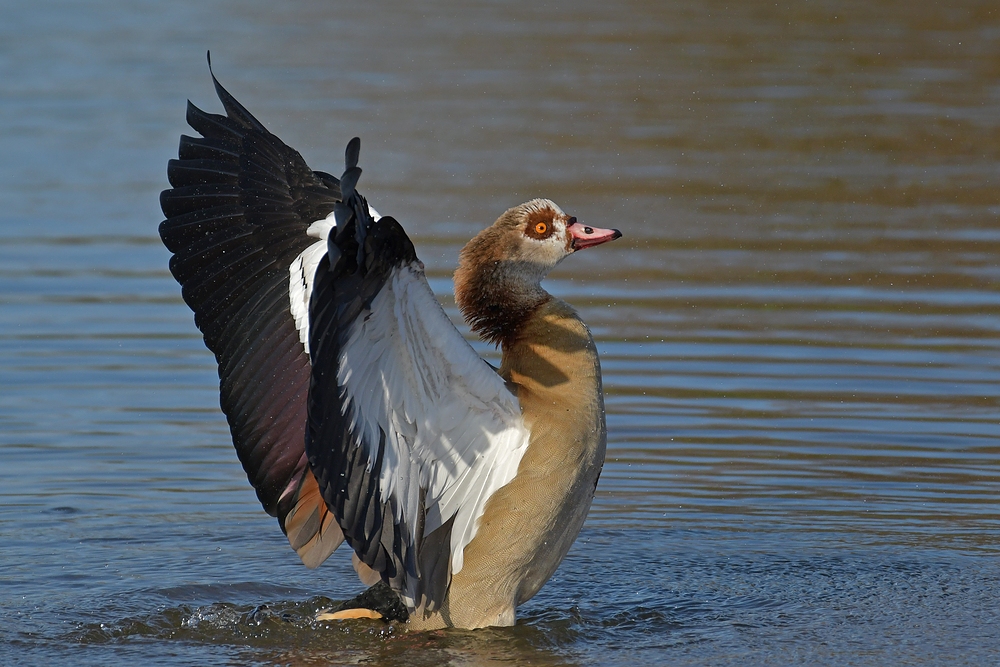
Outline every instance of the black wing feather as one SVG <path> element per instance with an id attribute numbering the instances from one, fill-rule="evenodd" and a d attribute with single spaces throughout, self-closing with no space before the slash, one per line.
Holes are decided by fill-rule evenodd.
<path id="1" fill-rule="evenodd" d="M 228 162 L 234 159 L 238 162 L 239 153 L 237 145 L 220 141 L 215 139 L 202 137 L 198 138 L 185 135 L 181 135 L 179 144 L 178 155 L 181 160 L 198 159 L 211 159 Z"/>
<path id="2" fill-rule="evenodd" d="M 367 566 L 381 574 L 394 590 L 411 592 L 431 612 L 442 602 L 448 583 L 450 524 L 431 538 L 446 546 L 426 544 L 422 525 L 408 525 L 404 518 L 398 520 L 393 498 L 384 499 L 379 486 L 387 435 L 380 430 L 377 442 L 364 442 L 350 415 L 355 412 L 338 381 L 341 352 L 355 322 L 369 313 L 374 299 L 396 269 L 417 261 L 413 246 L 400 225 L 391 216 L 372 221 L 364 198 L 355 193 L 338 208 L 339 232 L 328 239 L 329 250 L 317 269 L 310 308 L 310 348 L 313 362 L 306 447 L 310 465 L 328 506 L 332 508 L 348 543 Z M 350 161 L 357 158 L 348 148 L 348 174 L 361 172 Z M 354 185 L 346 176 L 341 181 Z"/>
<path id="3" fill-rule="evenodd" d="M 317 241 L 305 233 L 311 223 L 326 217 L 340 199 L 339 181 L 328 174 L 312 172 L 300 155 L 272 134 L 224 89 L 212 73 L 212 80 L 227 115 L 210 114 L 188 102 L 186 120 L 202 137 L 181 136 L 177 159 L 168 163 L 169 188 L 160 195 L 165 219 L 160 226 L 161 239 L 173 255 L 169 268 L 182 287 L 182 294 L 219 365 L 221 406 L 228 420 L 238 455 L 262 505 L 286 529 L 309 487 L 315 490 L 305 456 L 305 432 L 311 363 L 300 341 L 290 309 L 288 286 L 290 265 L 301 252 Z M 290 538 L 297 549 L 316 535 L 322 520 L 304 510 Z M 326 513 L 326 507 L 304 509 Z"/>

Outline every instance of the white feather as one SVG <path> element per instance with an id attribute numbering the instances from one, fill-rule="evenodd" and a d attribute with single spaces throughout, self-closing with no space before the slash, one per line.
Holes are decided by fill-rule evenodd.
<path id="1" fill-rule="evenodd" d="M 319 240 L 301 252 L 289 266 L 289 291 L 290 308 L 300 340 L 307 355 L 309 355 L 309 307 L 316 270 L 321 260 L 327 254 L 327 240 L 330 232 L 336 225 L 333 211 L 323 219 L 313 222 L 307 229 L 307 235 Z M 376 221 L 381 217 L 370 205 L 368 211 Z"/>
<path id="2" fill-rule="evenodd" d="M 487 500 L 514 477 L 529 440 L 516 397 L 508 390 L 503 379 L 482 360 L 452 324 L 431 291 L 418 262 L 395 270 L 372 302 L 370 315 L 357 318 L 342 348 L 338 383 L 344 387 L 353 407 L 352 416 L 370 443 L 376 443 L 380 427 L 388 436 L 379 483 L 383 501 L 389 501 L 412 528 L 418 525 L 419 487 L 426 489 L 425 535 L 455 517 L 450 543 L 453 575 L 463 568 L 463 550 L 474 538 Z M 370 462 L 376 452 L 369 451 Z"/>

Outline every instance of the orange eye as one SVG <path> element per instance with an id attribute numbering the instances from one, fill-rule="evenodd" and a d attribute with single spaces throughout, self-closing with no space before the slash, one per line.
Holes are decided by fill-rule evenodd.
<path id="1" fill-rule="evenodd" d="M 534 229 L 536 233 L 540 235 L 546 233 L 547 229 L 547 224 L 543 222 L 540 222 L 535 225 Z"/>

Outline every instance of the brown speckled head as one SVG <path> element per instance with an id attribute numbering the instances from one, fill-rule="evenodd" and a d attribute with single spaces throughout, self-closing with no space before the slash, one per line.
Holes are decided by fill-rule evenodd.
<path id="1" fill-rule="evenodd" d="M 461 250 L 459 265 L 454 277 L 456 301 L 470 327 L 490 342 L 503 345 L 514 339 L 525 320 L 550 297 L 540 286 L 541 280 L 563 259 L 577 250 L 620 237 L 619 231 L 582 226 L 574 217 L 567 216 L 558 205 L 547 199 L 535 199 L 507 210 L 492 226 L 479 233 Z"/>

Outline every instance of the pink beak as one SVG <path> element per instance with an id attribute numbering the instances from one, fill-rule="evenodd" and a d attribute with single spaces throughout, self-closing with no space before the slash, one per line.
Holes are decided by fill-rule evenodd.
<path id="1" fill-rule="evenodd" d="M 567 222 L 567 230 L 572 238 L 572 246 L 573 250 L 578 250 L 597 245 L 620 238 L 622 235 L 620 231 L 615 229 L 605 229 L 586 226 L 578 222 L 575 217 L 571 217 Z"/>

